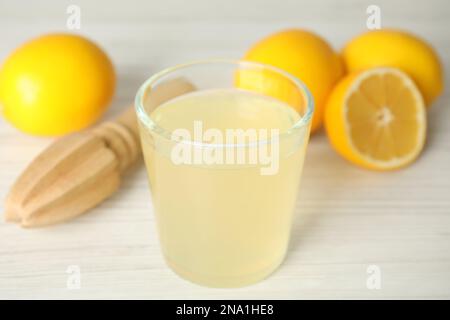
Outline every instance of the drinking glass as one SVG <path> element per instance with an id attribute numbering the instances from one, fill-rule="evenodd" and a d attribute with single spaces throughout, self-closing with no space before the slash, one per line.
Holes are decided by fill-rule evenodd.
<path id="1" fill-rule="evenodd" d="M 162 252 L 169 267 L 183 278 L 202 285 L 214 287 L 239 287 L 259 281 L 274 271 L 282 262 L 287 250 L 294 211 L 313 112 L 313 100 L 308 90 L 300 80 L 277 68 L 253 62 L 220 60 L 208 60 L 179 65 L 162 71 L 152 76 L 142 85 L 137 94 L 135 104 L 140 130 L 142 148 L 148 174 L 153 205 Z M 234 129 L 239 129 L 239 123 L 244 119 L 247 125 L 253 121 L 258 124 L 258 128 L 264 127 L 263 105 L 282 105 L 282 110 L 291 112 L 292 124 L 273 135 L 242 142 L 211 143 L 174 137 L 174 127 L 168 128 L 161 124 L 155 114 L 157 109 L 164 111 L 167 123 L 182 121 L 191 110 L 184 108 L 173 109 L 177 99 L 207 92 L 218 90 L 232 96 L 236 92 L 236 103 L 240 103 L 238 97 L 247 93 L 255 96 L 245 102 L 255 104 L 241 111 L 238 105 L 235 113 L 228 113 L 227 109 L 219 109 L 220 95 L 210 101 L 205 112 L 220 120 L 223 116 Z M 225 153 L 232 151 L 248 155 L 257 148 L 264 147 L 276 153 L 277 161 L 276 173 L 263 174 L 263 167 L 268 164 L 231 161 L 220 163 L 176 163 L 173 158 L 173 150 L 182 143 L 198 153 L 214 151 Z M 279 114 L 275 112 L 266 120 L 275 121 Z M 209 117 L 202 118 L 204 127 L 208 127 Z"/>

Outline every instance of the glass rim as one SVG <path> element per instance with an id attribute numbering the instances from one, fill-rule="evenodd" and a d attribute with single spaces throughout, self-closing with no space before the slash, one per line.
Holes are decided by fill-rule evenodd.
<path id="1" fill-rule="evenodd" d="M 205 59 L 203 60 L 197 60 L 172 66 L 164 69 L 154 74 L 145 81 L 139 88 L 135 97 L 134 105 L 138 118 L 149 130 L 166 139 L 178 143 L 184 143 L 198 147 L 246 147 L 263 144 L 270 144 L 273 138 L 266 139 L 245 143 L 219 144 L 188 140 L 179 141 L 171 137 L 172 132 L 163 128 L 156 123 L 145 109 L 143 105 L 144 96 L 148 88 L 164 77 L 178 70 L 203 65 L 214 64 L 221 65 L 233 65 L 237 67 L 242 66 L 252 67 L 262 69 L 270 70 L 277 73 L 290 80 L 302 93 L 306 101 L 306 112 L 289 129 L 278 134 L 277 137 L 281 139 L 285 136 L 291 136 L 296 131 L 310 124 L 314 110 L 314 100 L 310 91 L 302 81 L 293 75 L 277 67 L 262 63 L 244 60 L 222 59 Z"/>

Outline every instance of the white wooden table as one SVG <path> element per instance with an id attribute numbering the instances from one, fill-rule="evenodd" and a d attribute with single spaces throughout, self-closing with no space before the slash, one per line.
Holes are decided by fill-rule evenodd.
<path id="1" fill-rule="evenodd" d="M 450 95 L 446 91 L 429 112 L 429 127 L 427 147 L 418 161 L 407 169 L 391 173 L 374 173 L 351 166 L 332 151 L 323 133 L 313 136 L 309 146 L 295 220 L 291 245 L 286 261 L 276 273 L 258 284 L 240 289 L 210 289 L 194 285 L 177 277 L 163 262 L 157 238 L 145 170 L 142 164 L 126 178 L 119 193 L 87 214 L 69 223 L 43 229 L 24 230 L 15 225 L 0 222 L 0 298 L 288 298 L 450 298 Z M 195 59 L 214 57 L 239 58 L 251 43 L 265 35 L 282 28 L 298 26 L 314 30 L 330 40 L 338 49 L 351 37 L 365 30 L 367 1 L 311 1 L 289 0 L 215 1 L 155 0 L 138 2 L 82 1 L 72 2 L 81 8 L 81 33 L 98 41 L 108 52 L 115 62 L 119 78 L 117 94 L 107 117 L 132 101 L 138 85 L 154 72 L 171 65 Z M 0 61 L 4 59 L 15 47 L 30 37 L 54 30 L 66 30 L 66 9 L 69 2 L 4 0 L 0 2 Z M 450 4 L 447 0 L 397 1 L 377 0 L 382 12 L 382 24 L 411 30 L 429 40 L 438 50 L 447 70 L 450 64 L 450 43 L 449 30 Z M 33 157 L 52 140 L 23 135 L 0 118 L 0 197 L 4 197 L 15 178 Z M 368 268 L 373 264 L 381 271 L 381 289 L 373 290 L 367 289 Z M 70 265 L 79 266 L 81 273 L 81 289 L 67 289 L 68 271 Z"/>

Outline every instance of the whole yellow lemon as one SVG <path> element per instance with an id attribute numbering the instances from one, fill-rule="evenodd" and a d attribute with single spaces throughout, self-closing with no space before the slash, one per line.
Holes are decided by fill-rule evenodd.
<path id="1" fill-rule="evenodd" d="M 334 85 L 343 76 L 343 68 L 339 57 L 328 43 L 318 35 L 306 30 L 298 29 L 290 29 L 273 34 L 263 39 L 254 45 L 244 56 L 244 60 L 254 61 L 274 66 L 284 70 L 299 78 L 308 88 L 311 92 L 314 99 L 315 109 L 311 127 L 312 133 L 321 126 L 326 100 Z"/>
<path id="2" fill-rule="evenodd" d="M 30 134 L 47 136 L 60 135 L 79 130 L 88 126 L 95 122 L 105 110 L 113 95 L 115 86 L 115 74 L 113 66 L 107 55 L 95 43 L 81 36 L 61 33 L 45 35 L 34 39 L 21 46 L 7 58 L 0 70 L 0 104 L 4 115 L 15 127 Z"/>
<path id="3" fill-rule="evenodd" d="M 426 105 L 429 106 L 436 97 L 440 95 L 443 89 L 443 75 L 442 66 L 438 56 L 434 49 L 422 39 L 410 33 L 404 31 L 389 29 L 383 29 L 381 30 L 369 31 L 351 40 L 343 49 L 342 56 L 348 71 L 352 72 L 364 70 L 373 67 L 392 67 L 399 68 L 410 76 L 418 86 L 425 100 Z"/>

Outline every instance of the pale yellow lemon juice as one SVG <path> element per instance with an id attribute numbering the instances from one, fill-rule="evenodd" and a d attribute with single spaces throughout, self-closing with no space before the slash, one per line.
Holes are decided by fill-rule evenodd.
<path id="1" fill-rule="evenodd" d="M 202 285 L 218 287 L 233 287 L 246 285 L 262 279 L 272 272 L 282 262 L 287 250 L 291 226 L 309 131 L 309 124 L 295 108 L 287 103 L 260 93 L 236 88 L 200 89 L 177 97 L 161 104 L 148 114 L 151 126 L 140 117 L 142 145 L 148 173 L 162 251 L 169 266 L 182 277 Z M 182 162 L 173 158 L 180 155 L 181 150 L 190 155 L 190 162 Z M 181 129 L 189 136 L 177 139 L 174 133 Z M 237 134 L 245 132 L 244 140 Z M 197 154 L 196 162 L 193 154 Z M 239 153 L 243 157 L 238 160 Z"/>

